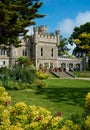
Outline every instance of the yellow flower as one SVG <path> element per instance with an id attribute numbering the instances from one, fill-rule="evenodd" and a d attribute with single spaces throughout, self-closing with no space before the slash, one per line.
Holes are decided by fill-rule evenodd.
<path id="1" fill-rule="evenodd" d="M 90 116 L 87 116 L 85 122 L 85 128 L 88 130 L 90 129 Z"/>
<path id="2" fill-rule="evenodd" d="M 78 39 L 73 39 L 72 41 L 77 44 L 80 44 L 82 42 Z"/>
<path id="3" fill-rule="evenodd" d="M 90 91 L 86 96 L 86 100 L 85 104 L 89 111 L 90 111 Z"/>
<path id="4" fill-rule="evenodd" d="M 27 109 L 27 105 L 23 102 L 20 102 L 16 104 L 15 107 L 16 111 L 20 114 L 21 114 L 25 113 Z"/>
<path id="5" fill-rule="evenodd" d="M 25 130 L 23 128 L 13 125 L 11 126 L 7 129 L 5 130 Z"/>
<path id="6" fill-rule="evenodd" d="M 48 124 L 49 122 L 50 120 L 51 122 L 52 116 L 46 116 L 46 118 L 45 116 L 41 122 L 43 124 Z"/>
<path id="7" fill-rule="evenodd" d="M 5 88 L 1 86 L 0 87 L 0 96 L 5 90 Z"/>
<path id="8" fill-rule="evenodd" d="M 35 128 L 38 127 L 38 122 L 32 122 L 30 125 L 31 128 Z"/>

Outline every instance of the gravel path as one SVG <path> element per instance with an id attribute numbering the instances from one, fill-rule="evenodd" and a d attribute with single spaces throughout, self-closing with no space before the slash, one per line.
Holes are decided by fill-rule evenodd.
<path id="1" fill-rule="evenodd" d="M 77 79 L 86 80 L 90 80 L 90 78 L 74 78 Z"/>

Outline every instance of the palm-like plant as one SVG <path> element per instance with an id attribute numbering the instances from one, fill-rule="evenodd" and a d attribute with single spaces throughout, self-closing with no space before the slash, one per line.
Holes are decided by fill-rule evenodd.
<path id="1" fill-rule="evenodd" d="M 70 49 L 68 47 L 68 42 L 67 38 L 65 38 L 62 36 L 60 36 L 60 43 L 58 47 L 58 55 L 60 56 L 67 55 L 68 56 L 70 54 L 68 53 Z"/>

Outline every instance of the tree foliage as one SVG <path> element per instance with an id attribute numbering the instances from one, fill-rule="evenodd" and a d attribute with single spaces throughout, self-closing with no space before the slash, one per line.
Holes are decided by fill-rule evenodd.
<path id="1" fill-rule="evenodd" d="M 71 44 L 75 43 L 76 45 L 75 50 L 74 48 L 73 54 L 78 57 L 82 57 L 84 53 L 88 58 L 89 60 L 87 61 L 90 61 L 90 22 L 87 23 L 83 25 L 80 25 L 80 27 L 75 27 L 74 30 L 69 39 L 70 44 Z M 90 67 L 90 62 L 89 65 Z"/>
<path id="2" fill-rule="evenodd" d="M 62 36 L 60 36 L 60 43 L 58 47 L 58 55 L 61 56 L 65 55 L 69 56 L 68 50 L 69 52 L 70 49 L 68 47 L 68 42 L 67 38 L 65 38 Z"/>
<path id="3" fill-rule="evenodd" d="M 4 45 L 13 44 L 13 45 L 18 43 L 19 41 L 18 36 L 22 36 L 26 35 L 26 34 L 28 30 L 25 28 L 31 25 L 34 25 L 35 24 L 35 20 L 34 19 L 42 17 L 46 16 L 45 15 L 39 14 L 38 11 L 41 6 L 42 6 L 42 2 L 38 2 L 38 0 L 0 0 L 0 42 L 1 46 L 3 43 Z"/>
<path id="4" fill-rule="evenodd" d="M 11 67 L 12 63 L 12 45 L 16 46 L 17 48 L 19 45 L 20 41 L 19 37 L 22 36 L 26 36 L 26 35 L 28 31 L 26 28 L 27 27 L 35 24 L 35 19 L 38 18 L 44 17 L 46 15 L 40 14 L 38 12 L 39 8 L 42 6 L 42 2 L 40 2 L 37 0 L 0 0 L 0 47 L 3 49 L 7 49 L 8 54 L 9 58 L 9 67 Z"/>
<path id="5" fill-rule="evenodd" d="M 18 66 L 23 67 L 21 66 L 26 67 L 27 67 L 31 65 L 33 65 L 33 61 L 28 57 L 24 56 L 26 57 L 23 56 L 16 59 L 18 60 L 16 61 Z"/>

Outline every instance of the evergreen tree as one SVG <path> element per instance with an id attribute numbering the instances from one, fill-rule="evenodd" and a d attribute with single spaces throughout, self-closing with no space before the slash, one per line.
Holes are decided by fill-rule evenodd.
<path id="1" fill-rule="evenodd" d="M 12 45 L 16 46 L 20 43 L 19 36 L 25 36 L 28 31 L 26 28 L 27 27 L 35 24 L 35 19 L 38 18 L 44 17 L 46 15 L 40 14 L 38 12 L 39 8 L 42 6 L 42 2 L 40 2 L 37 0 L 0 0 L 0 42 L 1 48 L 5 48 L 3 49 L 9 48 L 9 57 L 11 52 L 10 52 Z"/>

